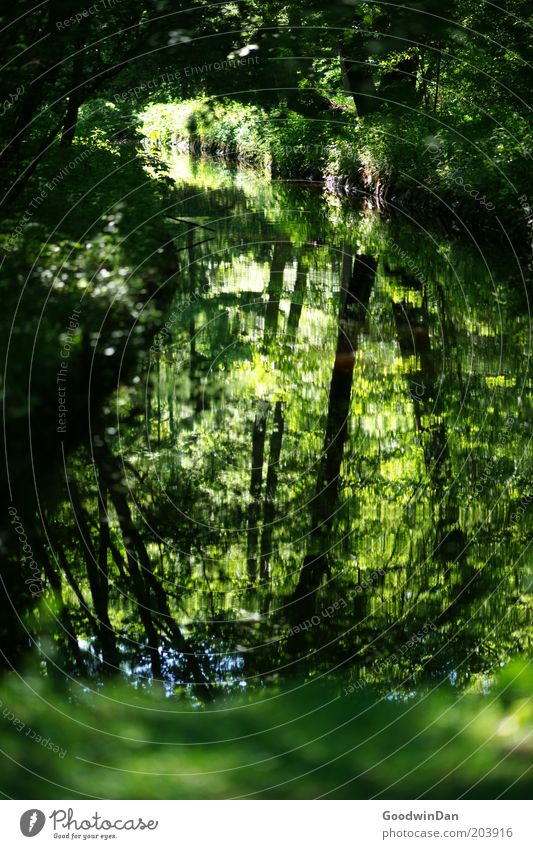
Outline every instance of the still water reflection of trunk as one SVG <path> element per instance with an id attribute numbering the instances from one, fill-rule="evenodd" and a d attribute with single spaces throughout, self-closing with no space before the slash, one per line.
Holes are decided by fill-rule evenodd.
<path id="1" fill-rule="evenodd" d="M 43 594 L 31 595 L 27 562 L 20 568 L 20 546 L 10 525 L 0 529 L 4 553 L 5 619 L 0 645 L 6 664 L 21 665 L 45 646 L 47 675 L 95 676 L 105 688 L 111 677 L 124 675 L 144 687 L 155 679 L 170 697 L 185 692 L 197 700 L 210 699 L 216 690 L 268 685 L 271 675 L 314 675 L 345 664 L 358 679 L 390 691 L 393 681 L 410 691 L 419 682 L 448 678 L 461 684 L 512 656 L 530 628 L 526 564 L 520 555 L 531 526 L 506 523 L 518 500 L 505 487 L 520 456 L 524 481 L 533 474 L 514 386 L 520 381 L 528 343 L 527 322 L 521 312 L 500 316 L 492 300 L 493 281 L 466 246 L 455 246 L 454 267 L 419 232 L 352 207 L 330 207 L 312 188 L 282 184 L 183 156 L 176 161 L 176 203 L 186 217 L 175 220 L 179 274 L 169 269 L 168 313 L 161 313 L 161 350 L 150 354 L 150 333 L 143 352 L 126 370 L 114 401 L 91 413 L 93 431 L 68 453 L 42 509 L 18 488 L 19 511 L 42 579 Z M 430 621 L 434 627 L 394 663 L 381 665 Z M 500 287 L 512 298 L 513 277 L 497 264 Z M 471 369 L 470 335 L 477 341 L 476 371 L 465 385 L 462 375 Z M 510 422 L 494 463 L 490 454 L 504 421 Z M 491 468 L 470 507 L 466 503 L 485 467 Z M 83 333 L 83 356 L 91 358 L 90 337 Z M 422 272 L 415 282 L 403 255 Z M 485 642 L 481 635 L 494 627 L 499 639 Z M 463 290 L 467 291 L 470 313 L 465 316 Z M 497 499 L 498 523 L 490 520 Z"/>
<path id="2" fill-rule="evenodd" d="M 159 577 L 155 574 L 154 565 L 142 536 L 133 520 L 118 462 L 106 445 L 103 443 L 96 448 L 95 456 L 101 480 L 107 489 L 119 522 L 127 558 L 127 569 L 146 635 L 148 649 L 154 678 L 159 679 L 162 675 L 161 660 L 159 650 L 162 632 L 170 640 L 175 650 L 183 654 L 188 668 L 196 685 L 201 685 L 205 696 L 210 694 L 210 687 L 194 649 L 184 637 L 169 608 L 168 598 L 164 584 L 166 579 L 165 575 Z"/>
<path id="3" fill-rule="evenodd" d="M 250 504 L 248 514 L 248 572 L 251 580 L 255 580 L 257 573 L 257 549 L 259 537 L 259 523 L 261 507 L 261 501 L 267 418 L 269 410 L 269 403 L 261 399 L 258 404 L 258 410 L 255 417 L 252 433 L 252 463 L 250 483 Z"/>
<path id="4" fill-rule="evenodd" d="M 272 545 L 273 525 L 276 514 L 276 497 L 279 467 L 284 429 L 283 406 L 282 401 L 277 401 L 275 406 L 272 430 L 269 446 L 268 464 L 263 512 L 261 544 L 261 579 L 266 580 L 269 574 L 269 566 L 270 558 L 273 553 L 271 549 Z"/>
<path id="5" fill-rule="evenodd" d="M 343 253 L 337 342 L 329 392 L 328 404 L 323 451 L 318 463 L 318 477 L 315 495 L 310 506 L 312 527 L 308 539 L 308 552 L 305 557 L 294 596 L 299 603 L 292 606 L 292 618 L 301 618 L 311 611 L 314 601 L 311 594 L 320 586 L 324 577 L 330 574 L 328 559 L 332 541 L 331 528 L 338 510 L 338 496 L 342 462 L 347 438 L 353 375 L 360 334 L 365 331 L 367 324 L 367 311 L 377 263 L 369 256 L 354 257 L 346 246 Z"/>

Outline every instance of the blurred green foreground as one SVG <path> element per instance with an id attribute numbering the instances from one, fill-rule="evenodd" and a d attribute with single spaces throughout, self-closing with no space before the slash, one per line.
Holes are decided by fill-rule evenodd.
<path id="1" fill-rule="evenodd" d="M 2 792 L 16 798 L 117 798 L 206 799 L 235 797 L 305 799 L 323 796 L 330 798 L 498 798 L 529 798 L 533 789 L 532 771 L 531 700 L 533 677 L 531 666 L 516 662 L 501 672 L 496 683 L 485 692 L 458 694 L 444 688 L 423 694 L 384 697 L 365 689 L 348 693 L 341 681 L 316 679 L 283 691 L 271 685 L 259 694 L 197 707 L 158 695 L 106 683 L 105 696 L 74 683 L 68 698 L 42 686 L 42 679 L 10 677 L 1 687 Z"/>

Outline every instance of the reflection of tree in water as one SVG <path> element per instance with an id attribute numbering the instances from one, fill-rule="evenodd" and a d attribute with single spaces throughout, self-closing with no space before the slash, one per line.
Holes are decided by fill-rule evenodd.
<path id="1" fill-rule="evenodd" d="M 217 681 L 233 687 L 242 677 L 263 676 L 299 658 L 287 675 L 349 663 L 360 678 L 379 683 L 378 660 L 391 654 L 428 621 L 439 627 L 401 659 L 397 670 L 383 669 L 380 677 L 422 675 L 422 666 L 436 678 L 457 671 L 459 681 L 512 652 L 528 621 L 528 607 L 516 604 L 511 621 L 500 626 L 500 642 L 480 639 L 522 592 L 524 577 L 513 565 L 517 548 L 507 539 L 508 563 L 486 564 L 492 542 L 477 538 L 468 513 L 463 510 L 458 487 L 470 485 L 461 469 L 464 455 L 477 451 L 452 424 L 462 403 L 464 421 L 475 430 L 481 409 L 478 396 L 467 402 L 460 370 L 466 360 L 453 291 L 436 286 L 442 328 L 423 293 L 403 270 L 391 272 L 383 240 L 367 236 L 361 251 L 345 240 L 340 261 L 322 244 L 331 239 L 319 214 L 313 227 L 284 214 L 276 225 L 260 217 L 248 221 L 250 246 L 241 245 L 243 222 L 231 222 L 219 241 L 232 247 L 232 234 L 240 247 L 222 259 L 206 245 L 192 248 L 188 232 L 177 237 L 187 269 L 188 289 L 176 292 L 176 314 L 166 346 L 152 358 L 147 386 L 130 391 L 120 409 L 120 438 L 109 430 L 108 420 L 93 435 L 92 464 L 82 447 L 68 459 L 68 490 L 63 504 L 50 503 L 28 533 L 45 575 L 48 615 L 20 599 L 27 629 L 52 657 L 46 668 L 54 675 L 54 660 L 77 675 L 111 676 L 118 668 L 134 679 L 162 679 L 168 691 L 187 683 L 199 697 L 209 698 Z M 287 637 L 288 629 L 318 614 L 319 626 Z M 329 619 L 320 612 L 340 597 L 349 601 Z M 370 570 L 381 566 L 385 576 L 366 584 Z M 495 603 L 488 603 L 497 584 L 508 574 Z M 206 209 L 194 208 L 189 217 L 204 221 Z M 8 565 L 18 556 L 12 541 L 6 553 Z M 224 189 L 222 206 L 232 203 L 232 193 Z M 444 339 L 441 375 L 435 369 Z M 489 505 L 492 489 L 480 495 Z M 20 628 L 20 645 L 30 647 Z M 379 430 L 387 415 L 393 424 Z"/>
<path id="2" fill-rule="evenodd" d="M 448 424 L 457 412 L 450 403 L 450 391 L 457 387 L 459 399 L 465 398 L 461 370 L 461 361 L 454 358 L 457 342 L 454 326 L 446 317 L 446 301 L 441 287 L 437 286 L 439 324 L 433 328 L 433 335 L 442 339 L 442 368 L 448 368 L 439 375 L 436 368 L 437 353 L 432 347 L 426 290 L 421 299 L 421 306 L 417 308 L 405 297 L 393 304 L 396 329 L 414 416 L 414 424 L 422 445 L 427 478 L 425 493 L 433 522 L 426 545 L 412 562 L 412 567 L 425 573 L 425 581 L 411 600 L 405 613 L 414 612 L 426 586 L 431 585 L 432 601 L 425 604 L 430 620 L 438 624 L 448 641 L 445 655 L 436 661 L 428 659 L 427 666 L 441 675 L 443 666 L 457 679 L 467 682 L 470 674 L 483 669 L 486 662 L 479 650 L 486 627 L 486 620 L 480 613 L 484 602 L 494 591 L 495 572 L 489 562 L 481 569 L 473 558 L 467 531 L 464 527 L 465 517 L 461 510 L 450 450 L 453 435 Z M 420 285 L 408 275 L 400 276 L 400 281 L 406 295 L 416 290 L 421 296 Z M 461 633 L 453 633 L 459 626 Z"/>
<path id="3" fill-rule="evenodd" d="M 323 450 L 318 465 L 318 477 L 315 494 L 310 505 L 311 528 L 307 544 L 310 551 L 306 554 L 293 599 L 299 603 L 292 605 L 291 618 L 297 621 L 312 615 L 314 602 L 313 595 L 326 575 L 332 576 L 328 561 L 328 552 L 334 545 L 331 531 L 334 517 L 338 509 L 338 493 L 341 468 L 347 438 L 352 384 L 359 334 L 364 331 L 367 321 L 367 311 L 377 263 L 371 257 L 363 256 L 354 257 L 345 246 L 343 257 L 337 343 L 330 386 Z"/>

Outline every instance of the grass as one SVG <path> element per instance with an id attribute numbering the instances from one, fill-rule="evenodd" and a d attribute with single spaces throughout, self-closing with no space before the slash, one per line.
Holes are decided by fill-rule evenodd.
<path id="1" fill-rule="evenodd" d="M 425 694 L 387 698 L 366 690 L 347 692 L 341 680 L 309 681 L 288 689 L 270 683 L 258 694 L 217 701 L 203 708 L 154 691 L 143 691 L 121 684 L 107 683 L 100 694 L 76 682 L 70 686 L 68 696 L 36 677 L 27 677 L 24 683 L 14 676 L 3 680 L 0 732 L 3 791 L 14 798 L 157 798 L 168 799 L 244 797 L 306 799 L 325 795 L 329 798 L 458 798 L 529 798 L 532 789 L 531 764 L 531 668 L 517 661 L 502 672 L 490 694 L 470 693 L 461 696 L 447 687 Z"/>

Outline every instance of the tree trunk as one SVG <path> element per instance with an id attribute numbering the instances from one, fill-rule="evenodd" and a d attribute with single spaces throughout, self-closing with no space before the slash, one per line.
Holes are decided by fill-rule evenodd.
<path id="1" fill-rule="evenodd" d="M 320 461 L 315 495 L 311 507 L 312 530 L 309 535 L 309 551 L 304 560 L 294 598 L 301 601 L 319 587 L 324 575 L 329 571 L 328 557 L 324 549 L 329 547 L 329 532 L 336 510 L 341 466 L 348 434 L 348 425 L 355 358 L 358 342 L 358 334 L 366 324 L 366 312 L 376 271 L 376 261 L 371 257 L 363 256 L 352 259 L 352 254 L 345 247 L 343 255 L 341 301 L 339 312 L 339 329 L 335 359 L 331 379 L 323 453 Z M 303 612 L 309 612 L 300 609 L 297 614 L 300 619 Z"/>
<path id="2" fill-rule="evenodd" d="M 375 112 L 379 105 L 374 78 L 372 66 L 364 60 L 357 61 L 344 57 L 342 50 L 339 57 L 344 90 L 346 94 L 352 97 L 359 116 L 363 116 Z"/>
<path id="3" fill-rule="evenodd" d="M 274 250 L 270 268 L 269 280 L 267 288 L 268 299 L 265 311 L 265 338 L 268 340 L 276 335 L 280 303 L 283 287 L 283 279 L 287 256 L 287 245 L 282 242 L 276 242 L 274 246 Z"/>
<path id="4" fill-rule="evenodd" d="M 252 435 L 252 462 L 250 482 L 250 503 L 248 513 L 247 554 L 248 574 L 251 581 L 255 580 L 257 573 L 257 564 L 256 559 L 259 536 L 260 503 L 262 487 L 266 424 L 269 407 L 268 402 L 261 400 L 255 417 Z"/>
<path id="5" fill-rule="evenodd" d="M 121 479 L 116 474 L 114 457 L 107 446 L 102 446 L 95 454 L 101 477 L 105 483 L 118 518 L 126 551 L 128 567 L 139 606 L 140 615 L 148 638 L 152 667 L 155 677 L 161 678 L 161 661 L 159 653 L 159 639 L 155 625 L 153 613 L 162 616 L 164 621 L 163 628 L 171 634 L 176 649 L 183 654 L 194 682 L 199 686 L 201 696 L 209 701 L 212 697 L 212 690 L 193 649 L 184 637 L 170 612 L 166 595 L 163 587 L 154 573 L 150 557 L 143 540 L 134 523 Z"/>
<path id="6" fill-rule="evenodd" d="M 109 532 L 107 522 L 103 522 L 105 507 L 99 502 L 99 515 L 100 519 L 99 530 L 99 552 L 97 556 L 91 540 L 88 516 L 82 504 L 81 499 L 74 481 L 70 480 L 69 485 L 72 503 L 84 554 L 88 578 L 98 629 L 97 635 L 101 646 L 104 663 L 106 671 L 118 669 L 118 653 L 116 643 L 116 637 L 109 616 L 108 606 L 109 602 L 107 558 Z"/>
<path id="7" fill-rule="evenodd" d="M 267 577 L 269 570 L 274 520 L 275 514 L 275 501 L 278 479 L 278 473 L 284 429 L 283 407 L 282 402 L 278 401 L 275 407 L 273 429 L 270 440 L 267 477 L 266 482 L 263 515 L 263 524 L 261 542 L 261 577 Z"/>
<path id="8" fill-rule="evenodd" d="M 72 94 L 69 98 L 67 111 L 62 129 L 61 143 L 62 147 L 68 147 L 71 145 L 75 135 L 77 124 L 80 104 Z"/>

